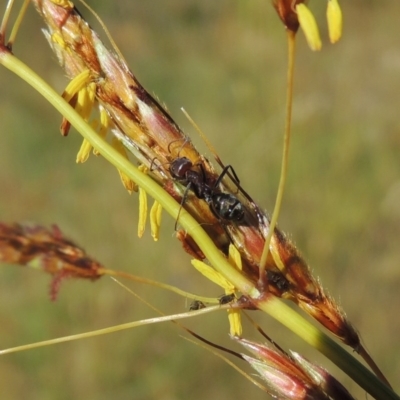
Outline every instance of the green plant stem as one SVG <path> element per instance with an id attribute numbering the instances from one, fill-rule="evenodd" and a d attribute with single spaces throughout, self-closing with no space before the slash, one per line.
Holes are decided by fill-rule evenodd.
<path id="1" fill-rule="evenodd" d="M 180 206 L 168 193 L 147 175 L 141 172 L 96 133 L 81 117 L 76 111 L 43 80 L 26 65 L 17 58 L 5 47 L 0 44 L 0 63 L 29 84 L 37 91 L 73 125 L 77 131 L 93 145 L 106 160 L 125 173 L 140 186 L 151 196 L 159 202 L 162 206 L 173 218 L 177 218 Z M 376 399 L 386 400 L 387 399 L 400 400 L 397 395 L 359 362 L 329 337 L 277 298 L 268 295 L 266 299 L 257 301 L 257 307 L 272 316 L 325 355 L 335 363 L 355 381 Z M 180 213 L 180 223 L 196 242 L 214 268 L 228 279 L 239 290 L 247 296 L 256 300 L 260 297 L 260 293 L 252 282 L 250 281 L 231 265 L 193 217 L 183 209 Z"/>
<path id="2" fill-rule="evenodd" d="M 281 168 L 280 179 L 275 204 L 271 219 L 268 233 L 266 237 L 260 262 L 260 271 L 259 276 L 260 283 L 264 282 L 266 264 L 269 252 L 270 243 L 275 230 L 280 212 L 286 181 L 288 167 L 292 117 L 293 89 L 295 55 L 296 33 L 290 30 L 287 31 L 288 43 L 288 58 L 287 81 L 286 106 L 285 128 L 284 133 L 283 150 Z"/>

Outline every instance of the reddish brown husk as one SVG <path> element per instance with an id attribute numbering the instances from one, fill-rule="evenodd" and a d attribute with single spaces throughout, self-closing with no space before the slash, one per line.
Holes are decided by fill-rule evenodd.
<path id="1" fill-rule="evenodd" d="M 151 175 L 179 202 L 182 197 L 182 185 L 177 185 L 169 171 L 170 162 L 179 157 L 186 157 L 198 168 L 203 170 L 209 185 L 216 181 L 218 175 L 208 160 L 197 152 L 189 138 L 185 136 L 170 116 L 160 105 L 140 84 L 120 57 L 106 49 L 97 35 L 74 9 L 66 9 L 55 5 L 49 0 L 33 0 L 34 4 L 46 22 L 48 29 L 47 38 L 68 76 L 73 78 L 86 69 L 90 70 L 92 81 L 96 83 L 96 99 L 107 111 L 116 129 L 125 137 L 129 137 L 133 144 L 133 150 L 141 163 L 149 167 Z M 262 297 L 269 293 L 295 301 L 300 306 L 346 343 L 357 349 L 359 342 L 358 336 L 334 301 L 325 295 L 323 290 L 296 249 L 280 231 L 276 229 L 271 244 L 271 252 L 274 251 L 275 259 L 270 254 L 267 264 L 266 283 Z M 243 272 L 256 283 L 259 277 L 259 263 L 265 239 L 269 229 L 269 221 L 265 214 L 248 196 L 238 195 L 236 185 L 222 182 L 221 190 L 238 196 L 245 209 L 245 217 L 240 223 L 218 220 L 210 210 L 207 204 L 192 194 L 187 197 L 184 208 L 192 214 L 207 232 L 218 248 L 226 254 L 229 242 L 233 242 L 241 253 L 243 264 Z M 297 29 L 291 11 L 292 1 L 275 1 L 274 5 L 290 29 Z M 178 235 L 186 250 L 192 254 L 200 255 L 182 236 Z M 155 169 L 153 160 L 157 160 Z M 57 42 L 51 37 L 58 37 Z"/>
<path id="2" fill-rule="evenodd" d="M 297 4 L 304 3 L 304 0 L 273 0 L 273 4 L 280 18 L 284 24 L 286 28 L 294 32 L 297 32 L 299 25 L 297 14 L 295 11 L 295 7 Z"/>
<path id="3" fill-rule="evenodd" d="M 186 252 L 194 258 L 199 260 L 203 260 L 205 258 L 204 254 L 198 246 L 191 236 L 184 231 L 182 230 L 178 230 L 176 234 L 177 239 L 181 242 L 183 247 Z"/>
<path id="4" fill-rule="evenodd" d="M 330 398 L 321 387 L 313 381 L 307 372 L 302 368 L 287 354 L 280 349 L 276 348 L 272 343 L 267 343 L 263 344 L 239 338 L 233 338 L 249 351 L 257 357 L 257 359 L 242 354 L 243 358 L 255 369 L 266 384 L 269 391 L 272 396 L 280 399 L 303 400 L 329 400 Z"/>
<path id="5" fill-rule="evenodd" d="M 70 240 L 64 237 L 62 233 L 56 225 L 49 229 L 36 225 L 5 224 L 0 222 L 0 261 L 6 263 L 15 264 L 34 267 L 52 275 L 53 279 L 50 290 L 52 299 L 56 298 L 61 281 L 67 277 L 80 278 L 94 280 L 98 279 L 101 275 L 102 266 L 96 261 L 85 253 L 85 251 Z"/>

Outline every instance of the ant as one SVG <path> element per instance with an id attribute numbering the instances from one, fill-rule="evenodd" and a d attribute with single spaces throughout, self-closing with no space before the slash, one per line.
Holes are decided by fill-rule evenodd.
<path id="1" fill-rule="evenodd" d="M 192 189 L 197 197 L 206 201 L 210 207 L 215 216 L 222 220 L 231 221 L 241 221 L 244 216 L 244 208 L 241 202 L 234 195 L 220 192 L 217 188 L 225 175 L 230 171 L 238 182 L 236 174 L 230 165 L 226 166 L 221 173 L 212 187 L 207 183 L 204 171 L 200 163 L 201 172 L 193 169 L 194 165 L 187 157 L 178 157 L 170 164 L 170 172 L 173 178 L 187 183 L 187 190 Z M 182 204 L 184 203 L 187 191 L 182 200 Z"/>
<path id="2" fill-rule="evenodd" d="M 194 311 L 206 308 L 206 305 L 202 302 L 198 300 L 194 300 L 190 305 L 189 311 Z"/>
<path id="3" fill-rule="evenodd" d="M 219 298 L 219 304 L 222 305 L 224 305 L 233 302 L 236 298 L 235 294 L 227 294 L 220 297 Z"/>

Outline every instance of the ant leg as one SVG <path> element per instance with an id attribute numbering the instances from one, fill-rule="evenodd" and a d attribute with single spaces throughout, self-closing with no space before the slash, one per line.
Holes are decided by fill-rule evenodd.
<path id="1" fill-rule="evenodd" d="M 237 187 L 239 191 L 240 191 L 253 207 L 257 216 L 258 220 L 260 221 L 263 219 L 260 217 L 262 213 L 259 208 L 251 197 L 243 188 L 240 184 L 240 181 L 234 169 L 231 165 L 228 165 L 224 167 L 215 184 L 214 187 L 215 188 L 220 184 L 224 176 L 227 175 Z"/>
<path id="2" fill-rule="evenodd" d="M 202 178 L 202 180 L 205 184 L 206 182 L 206 173 L 204 167 L 202 163 L 199 163 L 195 165 L 198 166 L 201 172 Z"/>
<path id="3" fill-rule="evenodd" d="M 187 185 L 183 195 L 180 203 L 180 207 L 178 213 L 175 223 L 174 230 L 177 231 L 177 227 L 179 220 L 180 214 L 184 204 L 185 204 L 189 191 L 190 190 L 192 186 L 190 182 L 189 183 L 188 185 Z"/>
<path id="4" fill-rule="evenodd" d="M 232 181 L 233 182 L 234 182 L 239 189 L 241 189 L 240 185 L 240 181 L 234 169 L 231 165 L 226 165 L 228 166 L 225 166 L 215 183 L 214 188 L 216 188 L 221 182 L 225 175 L 228 175 Z"/>

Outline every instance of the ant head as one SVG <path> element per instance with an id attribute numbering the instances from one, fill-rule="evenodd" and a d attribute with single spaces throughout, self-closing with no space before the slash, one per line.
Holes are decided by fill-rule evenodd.
<path id="1" fill-rule="evenodd" d="M 177 179 L 185 179 L 186 177 L 186 173 L 192 169 L 193 165 L 192 163 L 188 158 L 184 157 L 180 157 L 171 162 L 170 167 L 170 171 L 172 176 Z"/>

